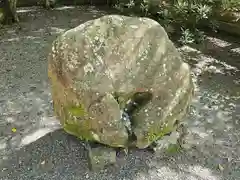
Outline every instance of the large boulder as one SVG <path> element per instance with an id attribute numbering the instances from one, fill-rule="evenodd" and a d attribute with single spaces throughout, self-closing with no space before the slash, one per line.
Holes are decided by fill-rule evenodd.
<path id="1" fill-rule="evenodd" d="M 153 142 L 158 140 L 163 136 L 170 133 L 175 130 L 182 121 L 190 105 L 193 92 L 193 85 L 190 73 L 189 65 L 183 62 L 179 53 L 161 25 L 155 21 L 148 18 L 142 18 L 114 15 L 108 15 L 100 18 L 89 21 L 65 32 L 55 40 L 52 46 L 52 50 L 49 56 L 49 67 L 48 71 L 50 80 L 52 87 L 52 94 L 55 113 L 60 120 L 65 130 L 69 133 L 85 140 L 98 142 L 113 147 L 125 147 L 133 145 L 139 148 L 146 148 Z"/>

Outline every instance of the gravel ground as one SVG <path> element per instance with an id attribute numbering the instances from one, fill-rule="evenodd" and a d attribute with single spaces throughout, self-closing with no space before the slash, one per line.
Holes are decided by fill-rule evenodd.
<path id="1" fill-rule="evenodd" d="M 15 26 L 0 28 L 0 173 L 0 180 L 83 180 L 87 179 L 96 180 L 204 180 L 240 180 L 240 43 L 239 39 L 225 36 L 217 37 L 209 36 L 206 42 L 202 46 L 184 47 L 180 49 L 187 62 L 192 66 L 194 79 L 196 84 L 196 93 L 191 112 L 186 120 L 193 135 L 194 149 L 172 155 L 154 155 L 146 151 L 130 151 L 129 157 L 120 157 L 117 165 L 97 173 L 88 171 L 87 154 L 82 143 L 74 137 L 66 134 L 61 130 L 58 122 L 53 115 L 47 76 L 47 55 L 50 50 L 51 44 L 58 34 L 83 22 L 108 13 L 103 10 L 99 10 L 93 7 L 84 7 L 74 8 L 69 7 L 46 11 L 38 8 L 26 9 L 19 9 L 21 24 L 21 29 Z"/>

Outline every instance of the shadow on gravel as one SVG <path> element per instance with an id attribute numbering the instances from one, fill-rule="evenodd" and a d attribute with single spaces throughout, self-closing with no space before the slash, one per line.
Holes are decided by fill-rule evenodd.
<path id="1" fill-rule="evenodd" d="M 198 152 L 196 157 L 201 160 L 204 167 L 210 167 L 218 169 L 222 173 L 222 178 L 227 180 L 232 179 L 238 179 L 240 176 L 240 131 L 239 133 L 240 125 L 240 66 L 239 62 L 240 58 L 240 44 L 235 41 L 233 37 L 225 36 L 221 37 L 217 36 L 213 37 L 209 36 L 204 44 L 200 46 L 182 47 L 180 50 L 185 60 L 191 65 L 196 87 L 196 95 L 192 105 L 192 110 L 189 118 L 188 125 L 193 134 L 195 134 L 194 143 Z"/>
<path id="2" fill-rule="evenodd" d="M 171 178 L 180 179 L 193 178 L 191 179 L 202 180 L 208 178 L 212 180 L 220 180 L 218 176 L 208 168 L 203 168 L 201 163 L 194 162 L 194 160 L 191 160 L 184 155 L 168 156 L 156 158 L 154 155 L 147 151 L 132 151 L 127 158 L 120 158 L 116 167 L 110 167 L 100 172 L 95 173 L 88 170 L 87 152 L 84 148 L 83 143 L 74 137 L 67 134 L 60 130 L 50 133 L 30 144 L 11 154 L 1 165 L 2 172 L 0 178 L 6 180 L 25 179 L 23 180 L 38 179 L 49 179 L 53 180 L 66 179 L 77 180 L 94 179 L 92 180 L 101 179 L 131 180 L 148 179 L 161 179 L 166 180 Z"/>
<path id="3" fill-rule="evenodd" d="M 240 43 L 240 39 L 239 37 L 235 37 L 228 35 L 225 33 L 210 33 L 209 32 L 208 37 L 204 44 L 198 45 L 194 45 L 190 46 L 198 50 L 203 54 L 211 57 L 229 65 L 237 68 L 240 69 L 240 46 L 239 41 Z"/>
<path id="4" fill-rule="evenodd" d="M 86 149 L 84 150 L 82 142 L 58 129 L 61 127 L 53 116 L 49 87 L 47 81 L 47 55 L 50 49 L 52 41 L 61 33 L 86 21 L 111 12 L 102 10 L 92 7 L 64 7 L 48 11 L 38 8 L 19 8 L 20 24 L 21 28 L 15 27 L 4 27 L 0 32 L 0 118 L 0 179 L 7 180 L 63 180 L 83 180 L 87 179 L 98 180 L 160 180 L 184 180 L 188 179 L 195 180 L 237 180 L 240 176 L 240 112 L 240 85 L 239 60 L 239 44 L 228 39 L 223 42 L 222 38 L 208 38 L 209 45 L 205 45 L 200 48 L 195 47 L 184 47 L 180 49 L 186 61 L 191 65 L 196 86 L 196 95 L 187 122 L 193 136 L 190 142 L 195 146 L 191 150 L 173 155 L 154 155 L 146 151 L 131 151 L 127 159 L 121 157 L 116 167 L 110 167 L 105 171 L 94 173 L 88 170 Z M 12 128 L 16 128 L 16 132 L 12 133 Z"/>

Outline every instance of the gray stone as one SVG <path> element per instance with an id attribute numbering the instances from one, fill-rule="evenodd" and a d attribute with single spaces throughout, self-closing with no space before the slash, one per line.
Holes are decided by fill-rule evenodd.
<path id="1" fill-rule="evenodd" d="M 114 165 L 116 162 L 116 151 L 112 148 L 110 148 L 102 146 L 97 146 L 99 147 L 90 147 L 88 151 L 89 155 L 89 163 L 90 169 L 95 171 L 103 169 L 103 167 L 109 166 L 110 165 Z"/>
<path id="2" fill-rule="evenodd" d="M 98 142 L 116 148 L 126 148 L 129 146 L 134 146 L 138 148 L 146 148 L 166 135 L 178 129 L 184 119 L 191 102 L 193 94 L 193 83 L 191 77 L 191 72 L 188 64 L 184 63 L 179 53 L 173 44 L 169 39 L 163 27 L 155 21 L 148 18 L 142 18 L 114 15 L 107 15 L 100 18 L 89 21 L 77 27 L 67 31 L 57 38 L 53 44 L 51 52 L 49 56 L 49 67 L 48 72 L 52 88 L 52 94 L 55 113 L 66 131 L 84 140 Z"/>

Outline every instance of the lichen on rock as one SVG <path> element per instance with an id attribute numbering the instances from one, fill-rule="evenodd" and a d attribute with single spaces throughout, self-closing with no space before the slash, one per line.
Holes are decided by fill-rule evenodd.
<path id="1" fill-rule="evenodd" d="M 106 167 L 106 166 L 115 164 L 116 162 L 116 152 L 113 148 L 109 148 L 102 146 L 97 146 L 99 147 L 95 147 L 89 148 L 89 163 L 90 169 L 95 170 L 100 170 L 103 168 L 101 167 Z"/>
<path id="2" fill-rule="evenodd" d="M 119 147 L 124 148 L 134 144 L 138 148 L 146 148 L 166 135 L 176 130 L 179 124 L 183 121 L 191 102 L 193 91 L 193 85 L 188 64 L 184 63 L 179 53 L 173 44 L 169 39 L 163 27 L 154 20 L 147 18 L 132 17 L 117 15 L 108 15 L 92 20 L 88 21 L 75 28 L 69 30 L 64 33 L 55 40 L 52 46 L 52 50 L 49 56 L 49 78 L 51 83 L 54 108 L 55 113 L 66 131 L 84 140 L 93 141 L 113 147 Z"/>

